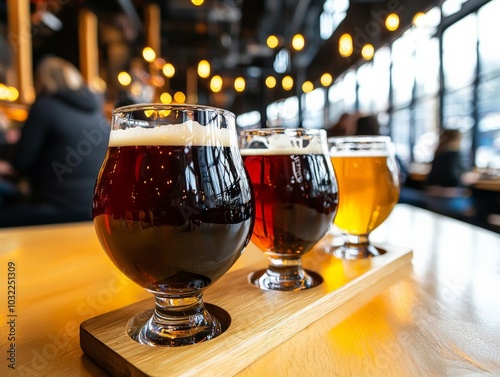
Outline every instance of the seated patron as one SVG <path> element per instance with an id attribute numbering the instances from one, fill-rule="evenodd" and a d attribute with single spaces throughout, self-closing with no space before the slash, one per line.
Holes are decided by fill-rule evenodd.
<path id="1" fill-rule="evenodd" d="M 27 181 L 29 189 L 25 199 L 18 203 L 0 206 L 0 227 L 31 225 L 91 220 L 93 190 L 95 181 L 106 151 L 109 137 L 109 124 L 103 113 L 103 106 L 100 96 L 89 89 L 85 84 L 80 72 L 71 63 L 56 57 L 47 57 L 38 65 L 35 80 L 37 96 L 30 110 L 12 157 L 12 167 L 16 174 Z"/>

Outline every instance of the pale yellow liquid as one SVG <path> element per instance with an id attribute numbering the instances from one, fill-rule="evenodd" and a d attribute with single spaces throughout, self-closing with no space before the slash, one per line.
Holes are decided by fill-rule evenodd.
<path id="1" fill-rule="evenodd" d="M 368 234 L 382 223 L 388 216 L 399 199 L 399 183 L 395 159 L 384 156 L 352 156 L 331 157 L 338 182 L 339 190 L 339 207 L 334 223 L 343 232 L 356 235 Z"/>

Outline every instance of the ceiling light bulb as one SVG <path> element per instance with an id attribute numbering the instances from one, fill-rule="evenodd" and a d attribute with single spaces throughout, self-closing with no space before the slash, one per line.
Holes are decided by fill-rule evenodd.
<path id="1" fill-rule="evenodd" d="M 370 60 L 373 58 L 374 54 L 374 46 L 370 44 L 365 44 L 367 45 L 364 45 L 361 51 L 361 53 L 362 57 L 366 60 Z"/>
<path id="2" fill-rule="evenodd" d="M 234 87 L 237 92 L 242 92 L 245 90 L 246 84 L 245 79 L 242 77 L 237 77 L 234 82 Z"/>
<path id="3" fill-rule="evenodd" d="M 283 89 L 287 91 L 292 89 L 293 87 L 294 82 L 292 77 L 290 76 L 285 76 L 282 80 L 282 85 Z"/>
<path id="4" fill-rule="evenodd" d="M 273 35 L 271 35 L 267 38 L 266 43 L 268 47 L 273 49 L 277 47 L 279 43 L 277 36 Z"/>
<path id="5" fill-rule="evenodd" d="M 198 71 L 197 69 L 198 75 L 202 78 L 206 78 L 210 76 L 211 66 L 210 68 L 210 64 L 207 60 L 203 60 L 199 62 L 198 67 Z"/>
<path id="6" fill-rule="evenodd" d="M 265 81 L 266 86 L 271 89 L 275 87 L 276 85 L 276 81 L 275 77 L 271 76 L 268 76 Z"/>
<path id="7" fill-rule="evenodd" d="M 393 14 L 389 14 L 386 19 L 386 28 L 390 31 L 394 31 L 398 29 L 399 25 L 399 17 L 397 14 L 391 13 Z"/>
<path id="8" fill-rule="evenodd" d="M 305 81 L 302 85 L 302 90 L 304 93 L 308 93 L 312 91 L 314 88 L 314 86 L 312 82 L 310 81 Z"/>
<path id="9" fill-rule="evenodd" d="M 347 57 L 353 54 L 353 43 L 351 35 L 346 33 L 341 36 L 339 40 L 339 52 L 343 57 Z"/>
<path id="10" fill-rule="evenodd" d="M 292 40 L 292 47 L 297 51 L 299 51 L 303 49 L 305 45 L 305 41 L 304 37 L 300 34 L 295 34 Z"/>
<path id="11" fill-rule="evenodd" d="M 131 83 L 132 79 L 129 73 L 123 71 L 119 73 L 117 79 L 118 77 L 118 82 L 123 86 L 127 86 Z"/>
<path id="12" fill-rule="evenodd" d="M 321 76 L 320 80 L 321 84 L 326 87 L 327 86 L 329 86 L 333 81 L 333 79 L 332 75 L 328 73 L 325 73 Z"/>
<path id="13" fill-rule="evenodd" d="M 156 59 L 156 54 L 154 50 L 150 47 L 145 47 L 142 52 L 143 56 L 146 61 L 151 63 L 152 62 Z"/>
<path id="14" fill-rule="evenodd" d="M 215 76 L 213 76 L 210 82 L 210 88 L 213 92 L 217 93 L 218 92 L 222 89 L 223 83 L 223 81 L 221 77 L 217 75 Z"/>
<path id="15" fill-rule="evenodd" d="M 171 63 L 167 63 L 163 66 L 162 70 L 164 74 L 167 78 L 170 78 L 174 76 L 175 72 L 175 68 Z"/>

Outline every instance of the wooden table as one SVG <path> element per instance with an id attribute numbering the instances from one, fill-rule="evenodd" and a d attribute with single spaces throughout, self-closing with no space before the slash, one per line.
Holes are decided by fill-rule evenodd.
<path id="1" fill-rule="evenodd" d="M 374 241 L 410 247 L 414 250 L 412 267 L 385 279 L 300 332 L 240 372 L 239 376 L 434 376 L 457 375 L 500 375 L 500 235 L 420 209 L 399 204 L 385 223 L 371 235 Z M 80 351 L 78 331 L 79 324 L 89 318 L 149 297 L 147 293 L 132 283 L 115 268 L 101 249 L 90 223 L 0 230 L 0 281 L 2 285 L 0 298 L 1 332 L 0 376 L 106 376 L 104 372 Z M 14 262 L 16 286 L 15 317 L 8 317 L 7 277 L 9 262 Z M 233 268 L 238 269 L 253 263 L 266 264 L 264 256 L 251 244 Z M 9 334 L 15 336 L 15 371 L 9 368 Z"/>

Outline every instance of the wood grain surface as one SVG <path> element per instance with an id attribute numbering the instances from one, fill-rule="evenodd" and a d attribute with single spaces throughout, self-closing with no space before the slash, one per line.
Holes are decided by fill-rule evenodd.
<path id="1" fill-rule="evenodd" d="M 231 315 L 231 325 L 222 335 L 212 340 L 195 345 L 175 348 L 153 347 L 142 345 L 132 340 L 125 332 L 127 323 L 133 316 L 152 308 L 155 303 L 150 299 L 85 321 L 81 326 L 81 346 L 85 353 L 114 376 L 128 375 L 148 377 L 173 376 L 203 376 L 234 375 L 315 321 L 386 277 L 411 263 L 412 250 L 383 245 L 387 253 L 377 258 L 351 261 L 337 259 L 320 248 L 315 249 L 307 255 L 306 264 L 311 265 L 323 276 L 324 281 L 320 286 L 299 292 L 280 292 L 264 291 L 248 283 L 248 276 L 260 266 L 244 268 L 225 275 L 206 292 L 205 301 L 225 309 Z"/>

